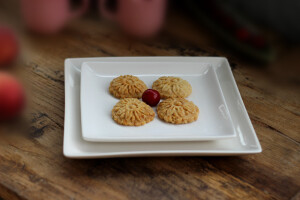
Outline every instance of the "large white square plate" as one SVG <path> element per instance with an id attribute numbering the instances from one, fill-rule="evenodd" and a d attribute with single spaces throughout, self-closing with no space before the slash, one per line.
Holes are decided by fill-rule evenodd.
<path id="1" fill-rule="evenodd" d="M 115 142 L 136 142 L 141 141 L 145 142 L 154 141 L 182 141 L 205 140 L 212 140 L 228 138 L 236 136 L 232 123 L 214 68 L 208 63 L 186 62 L 87 62 L 82 64 L 81 85 L 81 117 L 83 138 L 88 141 Z M 192 86 L 193 92 L 187 99 L 192 101 L 199 107 L 200 111 L 198 120 L 192 123 L 181 125 L 177 125 L 166 123 L 161 120 L 157 117 L 151 122 L 143 126 L 135 127 L 123 126 L 116 123 L 112 120 L 111 113 L 112 108 L 119 100 L 111 95 L 108 90 L 111 80 L 116 77 L 125 74 L 135 75 L 145 82 L 150 89 L 153 82 L 162 76 L 173 76 L 180 77 L 188 81 Z"/>
<path id="2" fill-rule="evenodd" d="M 209 156 L 216 155 L 235 155 L 259 153 L 262 151 L 258 140 L 239 93 L 228 62 L 225 58 L 215 57 L 125 57 L 119 58 L 115 57 L 113 58 L 80 58 L 66 59 L 65 64 L 65 116 L 64 139 L 64 145 L 63 152 L 66 157 L 73 158 L 93 158 L 116 157 L 143 156 L 164 156 L 187 155 Z M 80 90 L 81 74 L 81 66 L 83 62 L 96 62 L 187 62 L 208 63 L 212 65 L 216 71 L 224 96 L 237 136 L 233 138 L 221 140 L 188 142 L 179 141 L 175 142 L 123 142 L 119 143 L 115 142 L 90 142 L 83 140 L 81 129 Z"/>

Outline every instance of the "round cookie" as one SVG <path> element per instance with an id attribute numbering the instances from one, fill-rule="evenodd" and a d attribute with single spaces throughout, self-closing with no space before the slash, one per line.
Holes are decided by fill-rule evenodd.
<path id="1" fill-rule="evenodd" d="M 141 101 L 135 98 L 126 98 L 122 99 L 113 107 L 112 112 L 112 116 L 113 120 L 119 124 L 127 126 L 140 126 L 152 121 L 155 117 L 155 113 L 153 109 L 148 105 Z"/>
<path id="2" fill-rule="evenodd" d="M 153 83 L 152 87 L 153 89 L 158 91 L 163 99 L 172 98 L 179 98 L 177 97 L 183 98 L 188 97 L 192 92 L 192 88 L 191 86 L 187 81 L 182 79 L 178 77 L 169 77 L 163 76 L 165 77 L 161 77 Z"/>
<path id="3" fill-rule="evenodd" d="M 111 94 L 117 98 L 141 98 L 144 91 L 148 89 L 145 83 L 137 77 L 130 75 L 123 75 L 125 76 L 120 76 L 112 80 L 110 84 L 109 91 Z"/>
<path id="4" fill-rule="evenodd" d="M 183 98 L 170 98 L 163 101 L 158 105 L 157 109 L 158 117 L 166 122 L 174 124 L 183 124 L 190 123 L 197 120 L 198 119 L 199 111 L 198 107 L 191 101 L 189 101 Z"/>

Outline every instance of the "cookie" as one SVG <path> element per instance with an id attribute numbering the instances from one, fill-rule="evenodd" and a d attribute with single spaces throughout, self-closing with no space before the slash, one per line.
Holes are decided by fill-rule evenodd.
<path id="1" fill-rule="evenodd" d="M 198 107 L 192 102 L 187 100 L 183 98 L 170 98 L 163 101 L 158 105 L 157 109 L 158 117 L 166 122 L 174 124 L 183 124 L 190 123 L 197 120 L 198 119 L 199 111 Z"/>
<path id="2" fill-rule="evenodd" d="M 117 98 L 121 99 L 122 98 L 141 98 L 143 93 L 147 88 L 146 84 L 141 80 L 137 77 L 130 75 L 123 75 L 125 76 L 120 76 L 112 80 L 110 84 L 109 91 L 111 94 Z"/>
<path id="3" fill-rule="evenodd" d="M 150 122 L 154 119 L 155 115 L 155 113 L 153 109 L 148 105 L 141 101 L 135 98 L 125 98 L 123 99 L 122 99 L 113 107 L 112 112 L 112 117 L 115 122 L 122 125 L 129 126 L 140 126 Z"/>
<path id="4" fill-rule="evenodd" d="M 192 88 L 190 84 L 185 80 L 182 79 L 178 77 L 169 77 L 163 76 L 165 77 L 161 77 L 153 83 L 152 87 L 153 89 L 158 91 L 163 99 L 172 98 L 184 98 L 189 96 L 192 92 Z"/>

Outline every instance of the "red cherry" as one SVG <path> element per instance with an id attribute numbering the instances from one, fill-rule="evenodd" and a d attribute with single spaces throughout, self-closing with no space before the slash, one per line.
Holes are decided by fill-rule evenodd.
<path id="1" fill-rule="evenodd" d="M 244 28 L 241 28 L 237 29 L 235 33 L 237 38 L 242 41 L 246 41 L 250 38 L 250 34 L 248 30 Z"/>
<path id="2" fill-rule="evenodd" d="M 263 37 L 258 35 L 258 36 L 256 35 L 252 37 L 251 40 L 252 45 L 256 47 L 257 48 L 262 48 L 266 46 L 266 42 L 264 38 Z"/>
<path id="3" fill-rule="evenodd" d="M 151 89 L 147 89 L 143 94 L 142 96 L 142 100 L 146 103 L 151 106 L 155 106 L 159 103 L 160 99 L 160 95 L 158 91 Z"/>
<path id="4" fill-rule="evenodd" d="M 229 16 L 225 16 L 220 20 L 222 20 L 223 26 L 227 29 L 225 30 L 232 31 L 235 27 L 236 25 L 234 20 Z"/>

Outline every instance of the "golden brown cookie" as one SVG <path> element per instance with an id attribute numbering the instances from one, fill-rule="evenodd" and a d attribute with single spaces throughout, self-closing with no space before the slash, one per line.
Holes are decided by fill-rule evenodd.
<path id="1" fill-rule="evenodd" d="M 153 83 L 152 87 L 153 89 L 158 91 L 163 99 L 172 98 L 178 98 L 176 97 L 184 98 L 189 96 L 192 92 L 192 88 L 190 84 L 185 80 L 182 79 L 178 77 L 169 77 L 163 76 L 165 77 L 161 77 Z"/>
<path id="2" fill-rule="evenodd" d="M 155 113 L 153 109 L 148 105 L 141 101 L 135 98 L 125 98 L 123 99 L 122 99 L 116 104 L 112 110 L 112 116 L 113 120 L 119 124 L 127 126 L 140 126 L 145 124 L 153 120 L 155 116 Z"/>
<path id="3" fill-rule="evenodd" d="M 146 84 L 141 80 L 137 77 L 130 75 L 123 75 L 125 76 L 120 76 L 112 80 L 110 84 L 109 91 L 111 94 L 117 98 L 141 98 L 143 93 L 147 88 Z"/>
<path id="4" fill-rule="evenodd" d="M 170 98 L 163 101 L 158 105 L 157 109 L 158 117 L 163 120 L 169 123 L 177 124 L 181 124 L 190 123 L 197 120 L 198 119 L 199 111 L 198 107 L 191 101 L 189 101 L 183 98 Z"/>

